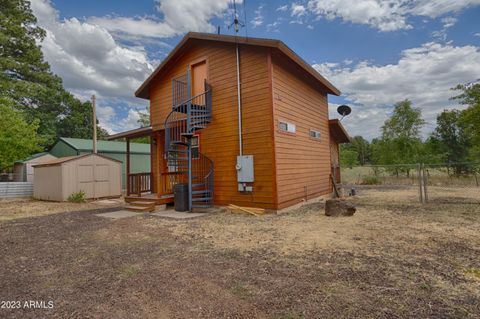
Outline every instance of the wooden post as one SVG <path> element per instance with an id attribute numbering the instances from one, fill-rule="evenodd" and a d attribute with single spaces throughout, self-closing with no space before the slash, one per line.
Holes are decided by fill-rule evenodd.
<path id="1" fill-rule="evenodd" d="M 131 195 L 130 194 L 130 177 L 129 179 L 130 171 L 130 139 L 128 138 L 126 138 L 126 180 L 127 196 Z"/>
<path id="2" fill-rule="evenodd" d="M 93 124 L 92 122 L 93 130 L 93 153 L 96 154 L 97 152 L 97 128 L 96 123 L 97 125 L 96 110 L 96 99 L 95 95 L 92 95 L 92 100 L 93 118 Z"/>
<path id="3" fill-rule="evenodd" d="M 426 170 L 425 166 L 423 166 L 423 182 L 424 198 L 424 202 L 427 203 L 428 201 L 427 185 L 428 181 Z"/>
<path id="4" fill-rule="evenodd" d="M 417 172 L 419 188 L 419 199 L 420 203 L 424 203 L 423 198 L 423 191 L 422 186 L 423 182 L 422 175 L 422 169 L 421 164 L 417 164 Z"/>

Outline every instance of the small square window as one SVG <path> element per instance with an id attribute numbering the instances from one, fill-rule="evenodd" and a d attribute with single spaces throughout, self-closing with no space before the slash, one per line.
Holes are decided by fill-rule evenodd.
<path id="1" fill-rule="evenodd" d="M 312 130 L 310 130 L 310 137 L 316 139 L 320 139 L 321 135 L 322 134 L 318 131 Z"/>
<path id="2" fill-rule="evenodd" d="M 280 121 L 279 124 L 279 128 L 282 132 L 283 131 L 291 133 L 295 133 L 296 132 L 296 128 L 295 124 L 291 123 L 285 122 Z"/>

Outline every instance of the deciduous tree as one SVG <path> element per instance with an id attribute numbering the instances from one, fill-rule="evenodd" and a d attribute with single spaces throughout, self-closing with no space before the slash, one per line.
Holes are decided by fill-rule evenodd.
<path id="1" fill-rule="evenodd" d="M 35 120 L 30 123 L 26 122 L 21 112 L 14 109 L 12 101 L 6 98 L 0 98 L 0 171 L 11 168 L 16 160 L 22 159 L 42 149 L 39 147 L 40 141 L 37 132 L 39 125 L 39 120 Z"/>

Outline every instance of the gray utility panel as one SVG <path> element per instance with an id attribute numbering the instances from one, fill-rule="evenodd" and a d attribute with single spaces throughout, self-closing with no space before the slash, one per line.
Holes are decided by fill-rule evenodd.
<path id="1" fill-rule="evenodd" d="M 249 192 L 253 191 L 253 187 L 250 183 L 254 183 L 254 162 L 253 155 L 245 155 L 241 156 L 237 156 L 237 162 L 236 166 L 237 174 L 238 190 L 244 192 Z"/>

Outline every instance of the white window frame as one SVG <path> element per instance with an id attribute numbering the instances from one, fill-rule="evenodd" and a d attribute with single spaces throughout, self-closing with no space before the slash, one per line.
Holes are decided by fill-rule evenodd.
<path id="1" fill-rule="evenodd" d="M 322 139 L 321 138 L 321 132 L 313 129 L 310 129 L 309 131 L 309 135 L 311 139 L 318 140 Z M 313 136 L 312 134 L 313 132 Z"/>
<path id="2" fill-rule="evenodd" d="M 293 123 L 282 120 L 279 120 L 278 127 L 278 129 L 282 132 L 294 134 L 296 133 L 296 125 Z M 282 124 L 286 126 L 286 130 L 280 126 L 282 126 Z"/>

